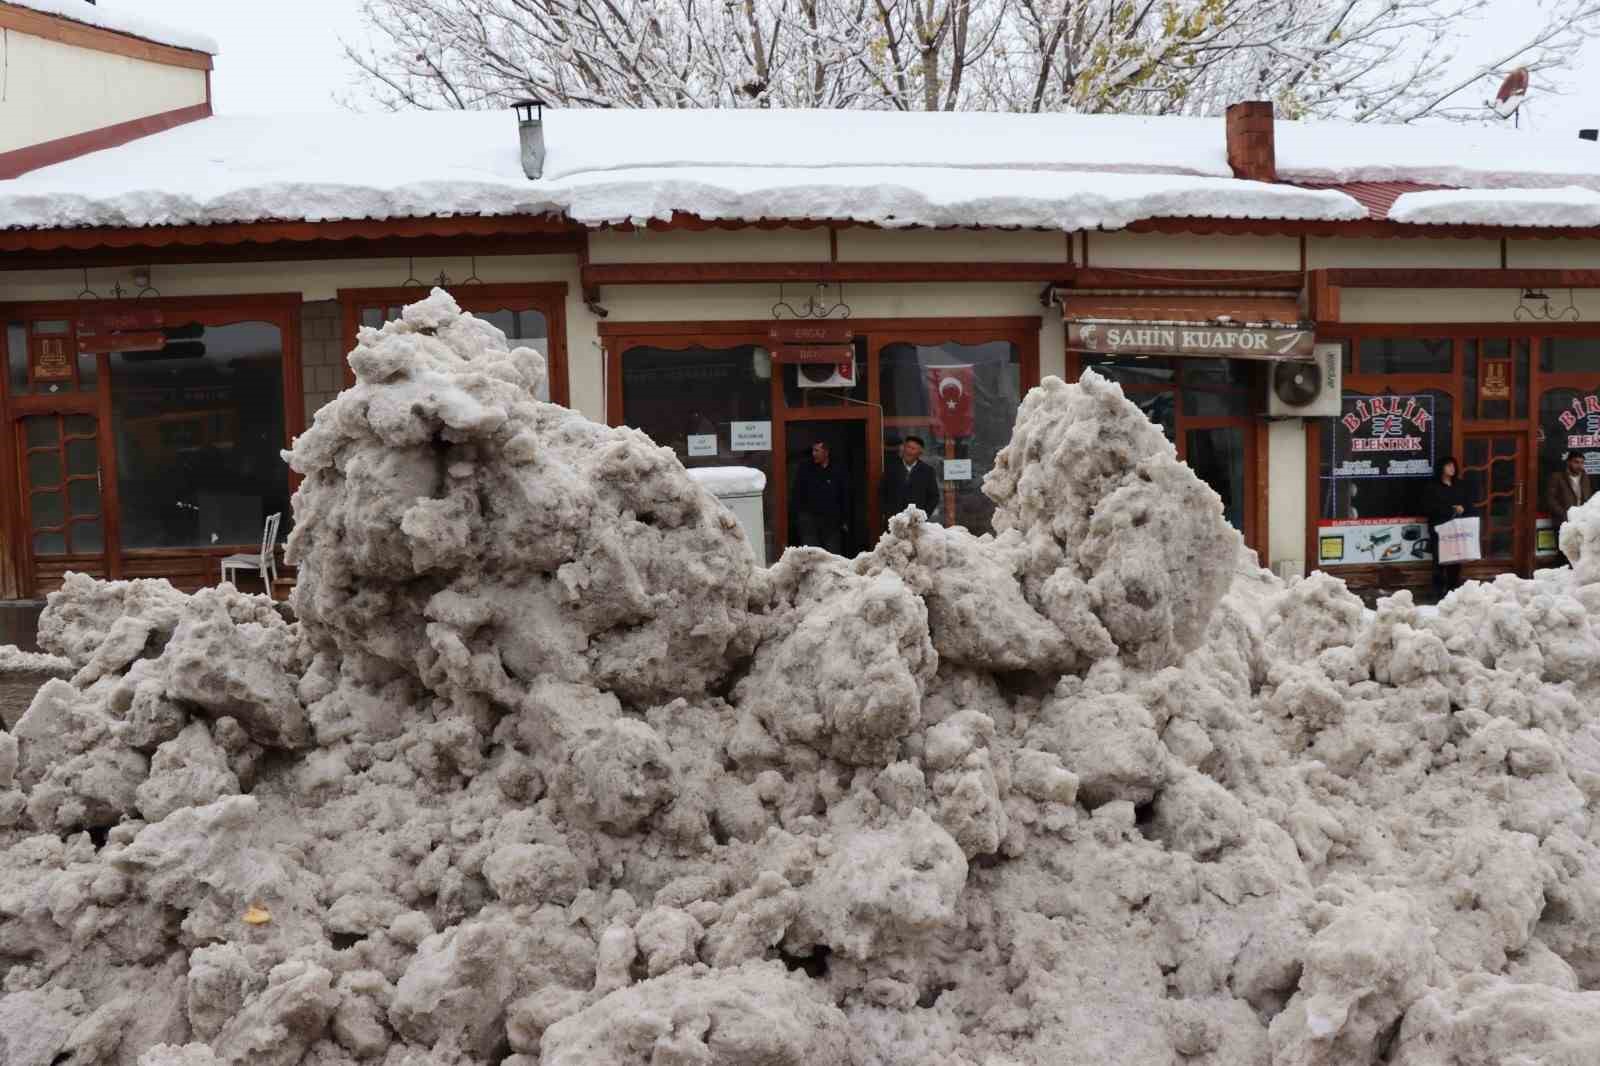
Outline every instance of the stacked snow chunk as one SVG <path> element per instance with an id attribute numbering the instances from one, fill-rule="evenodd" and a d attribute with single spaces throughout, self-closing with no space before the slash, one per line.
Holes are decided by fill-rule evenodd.
<path id="1" fill-rule="evenodd" d="M 995 536 L 933 526 L 914 510 L 895 517 L 873 551 L 848 561 L 808 548 L 756 569 L 738 526 L 662 448 L 533 399 L 543 365 L 437 293 L 379 331 L 364 330 L 352 359 L 359 380 L 296 442 L 295 613 L 224 587 L 184 597 L 163 583 L 69 580 L 47 608 L 41 642 L 76 671 L 43 687 L 0 751 L 0 1063 L 124 1066 L 467 1066 L 923 1066 L 1461 1066 L 1600 1062 L 1600 860 L 1591 810 L 1600 792 L 1599 505 L 1576 509 L 1563 537 L 1579 569 L 1465 587 L 1429 617 L 1399 595 L 1370 613 L 1334 579 L 1282 583 L 1250 566 L 1217 501 L 1113 384 L 1047 382 L 1028 397 L 986 488 L 998 506 Z"/>

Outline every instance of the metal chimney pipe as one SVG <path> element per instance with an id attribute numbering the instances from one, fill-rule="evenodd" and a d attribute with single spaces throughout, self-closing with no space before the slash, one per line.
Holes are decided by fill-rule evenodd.
<path id="1" fill-rule="evenodd" d="M 546 150 L 542 120 L 542 101 L 535 99 L 516 101 L 512 106 L 518 118 L 521 152 L 521 163 L 525 174 L 529 179 L 536 180 L 541 178 L 546 156 Z"/>

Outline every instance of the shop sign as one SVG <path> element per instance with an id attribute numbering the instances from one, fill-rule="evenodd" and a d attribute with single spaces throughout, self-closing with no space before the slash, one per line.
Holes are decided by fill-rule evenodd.
<path id="1" fill-rule="evenodd" d="M 159 350 L 165 345 L 167 338 L 162 331 L 164 316 L 160 309 L 142 308 L 129 308 L 85 314 L 77 320 L 75 329 L 79 353 L 83 354 Z"/>
<path id="2" fill-rule="evenodd" d="M 853 343 L 854 335 L 852 325 L 846 321 L 786 321 L 774 322 L 768 334 L 775 347 L 823 345 L 848 345 Z"/>
<path id="3" fill-rule="evenodd" d="M 731 425 L 731 450 L 735 452 L 770 451 L 772 446 L 771 441 L 771 421 L 733 421 Z"/>
<path id="4" fill-rule="evenodd" d="M 1600 395 L 1591 393 L 1575 397 L 1554 416 L 1554 425 L 1548 424 L 1545 432 L 1552 433 L 1561 442 L 1560 453 L 1563 457 L 1569 451 L 1584 452 L 1585 471 L 1591 475 L 1600 475 Z"/>
<path id="5" fill-rule="evenodd" d="M 944 481 L 971 481 L 971 459 L 945 459 L 942 465 L 942 475 Z"/>
<path id="6" fill-rule="evenodd" d="M 1434 398 L 1428 395 L 1343 397 L 1341 417 L 1335 425 L 1331 476 L 1335 478 L 1370 478 L 1431 477 L 1433 473 L 1435 441 Z"/>
<path id="7" fill-rule="evenodd" d="M 1422 517 L 1396 517 L 1390 518 L 1333 520 L 1320 523 L 1318 529 L 1318 560 L 1321 565 L 1383 564 L 1432 561 L 1432 548 L 1427 521 Z"/>
<path id="8" fill-rule="evenodd" d="M 812 346 L 794 346 L 774 348 L 772 355 L 774 361 L 781 364 L 821 364 L 837 366 L 853 366 L 855 359 L 855 348 L 849 345 L 816 345 Z"/>
<path id="9" fill-rule="evenodd" d="M 690 457 L 698 457 L 715 456 L 718 452 L 717 434 L 689 434 L 687 438 L 687 452 Z"/>
<path id="10" fill-rule="evenodd" d="M 1310 360 L 1313 356 L 1314 334 L 1312 330 L 1152 323 L 1098 320 L 1080 320 L 1068 322 L 1068 347 L 1074 350 L 1106 354 L 1136 354 L 1240 358 L 1274 360 Z"/>
<path id="11" fill-rule="evenodd" d="M 72 381 L 75 375 L 74 363 L 68 350 L 67 338 L 63 336 L 45 336 L 32 338 L 30 377 L 33 383 Z"/>

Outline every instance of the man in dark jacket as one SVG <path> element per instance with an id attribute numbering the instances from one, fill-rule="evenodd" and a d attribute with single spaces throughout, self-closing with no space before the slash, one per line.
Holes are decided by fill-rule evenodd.
<path id="1" fill-rule="evenodd" d="M 1587 501 L 1594 494 L 1591 480 L 1586 472 L 1584 454 L 1575 450 L 1567 452 L 1562 469 L 1551 473 L 1546 484 L 1543 502 L 1546 510 L 1553 519 L 1558 538 L 1562 525 L 1567 521 L 1569 510 Z M 1571 565 L 1564 553 L 1558 553 L 1562 565 Z"/>
<path id="2" fill-rule="evenodd" d="M 917 506 L 931 519 L 940 506 L 942 499 L 938 479 L 931 467 L 919 461 L 924 447 L 922 439 L 915 435 L 907 435 L 900 444 L 900 461 L 892 464 L 884 470 L 880 485 L 880 509 L 884 522 L 909 506 Z"/>
<path id="3" fill-rule="evenodd" d="M 810 460 L 801 464 L 795 479 L 792 505 L 798 528 L 798 544 L 819 546 L 835 554 L 842 554 L 844 538 L 848 526 L 851 504 L 847 475 L 843 469 L 832 465 L 827 443 L 817 442 L 812 445 Z"/>

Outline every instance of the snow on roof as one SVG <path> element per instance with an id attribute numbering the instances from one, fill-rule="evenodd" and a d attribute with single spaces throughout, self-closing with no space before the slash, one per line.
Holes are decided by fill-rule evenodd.
<path id="1" fill-rule="evenodd" d="M 1279 122 L 1275 130 L 1278 173 L 1283 180 L 1316 184 L 1395 181 L 1475 188 L 1538 188 L 1577 185 L 1600 189 L 1600 145 L 1579 139 L 1574 129 L 1561 136 L 1500 126 L 1465 126 L 1458 124 L 1416 126 Z"/>
<path id="2" fill-rule="evenodd" d="M 26 8 L 43 13 L 62 17 L 77 22 L 171 46 L 215 55 L 221 52 L 217 42 L 207 35 L 174 28 L 139 14 L 78 0 L 0 0 L 4 4 Z"/>
<path id="3" fill-rule="evenodd" d="M 1220 122 L 1177 120 L 1163 137 L 1166 120 L 1119 118 L 1085 127 L 1082 117 L 966 114 L 950 116 L 852 112 L 654 112 L 585 110 L 546 112 L 547 165 L 543 181 L 529 181 L 521 172 L 517 126 L 510 112 L 436 112 L 209 118 L 0 183 L 0 227 L 138 226 L 299 219 L 311 220 L 560 213 L 590 225 L 643 221 L 685 211 L 708 219 L 851 220 L 898 226 L 1116 227 L 1151 216 L 1328 220 L 1364 217 L 1359 204 L 1340 193 L 1234 180 L 1225 164 Z"/>
<path id="4" fill-rule="evenodd" d="M 1398 198 L 1388 214 L 1396 222 L 1419 224 L 1471 225 L 1482 224 L 1535 227 L 1600 227 L 1600 192 L 1587 188 L 1569 186 L 1555 189 L 1542 188 L 1478 189 L 1456 189 L 1409 193 Z"/>
<path id="5" fill-rule="evenodd" d="M 891 226 L 1005 226 L 1071 229 L 1121 226 L 1146 217 L 1174 217 L 1336 221 L 1368 217 L 1360 202 L 1340 190 L 1297 187 L 1303 184 L 1397 180 L 1482 187 L 1586 186 L 1600 190 L 1600 145 L 1515 131 L 1451 126 L 1398 128 L 1278 122 L 1279 184 L 1239 181 L 1227 166 L 1224 123 L 1218 118 L 751 110 L 706 111 L 547 110 L 545 116 L 548 155 L 544 179 L 530 182 L 521 172 L 516 122 L 509 111 L 213 117 L 0 183 L 0 227 L 46 228 L 559 213 L 589 225 L 644 221 L 683 212 L 714 220 L 855 220 Z"/>

